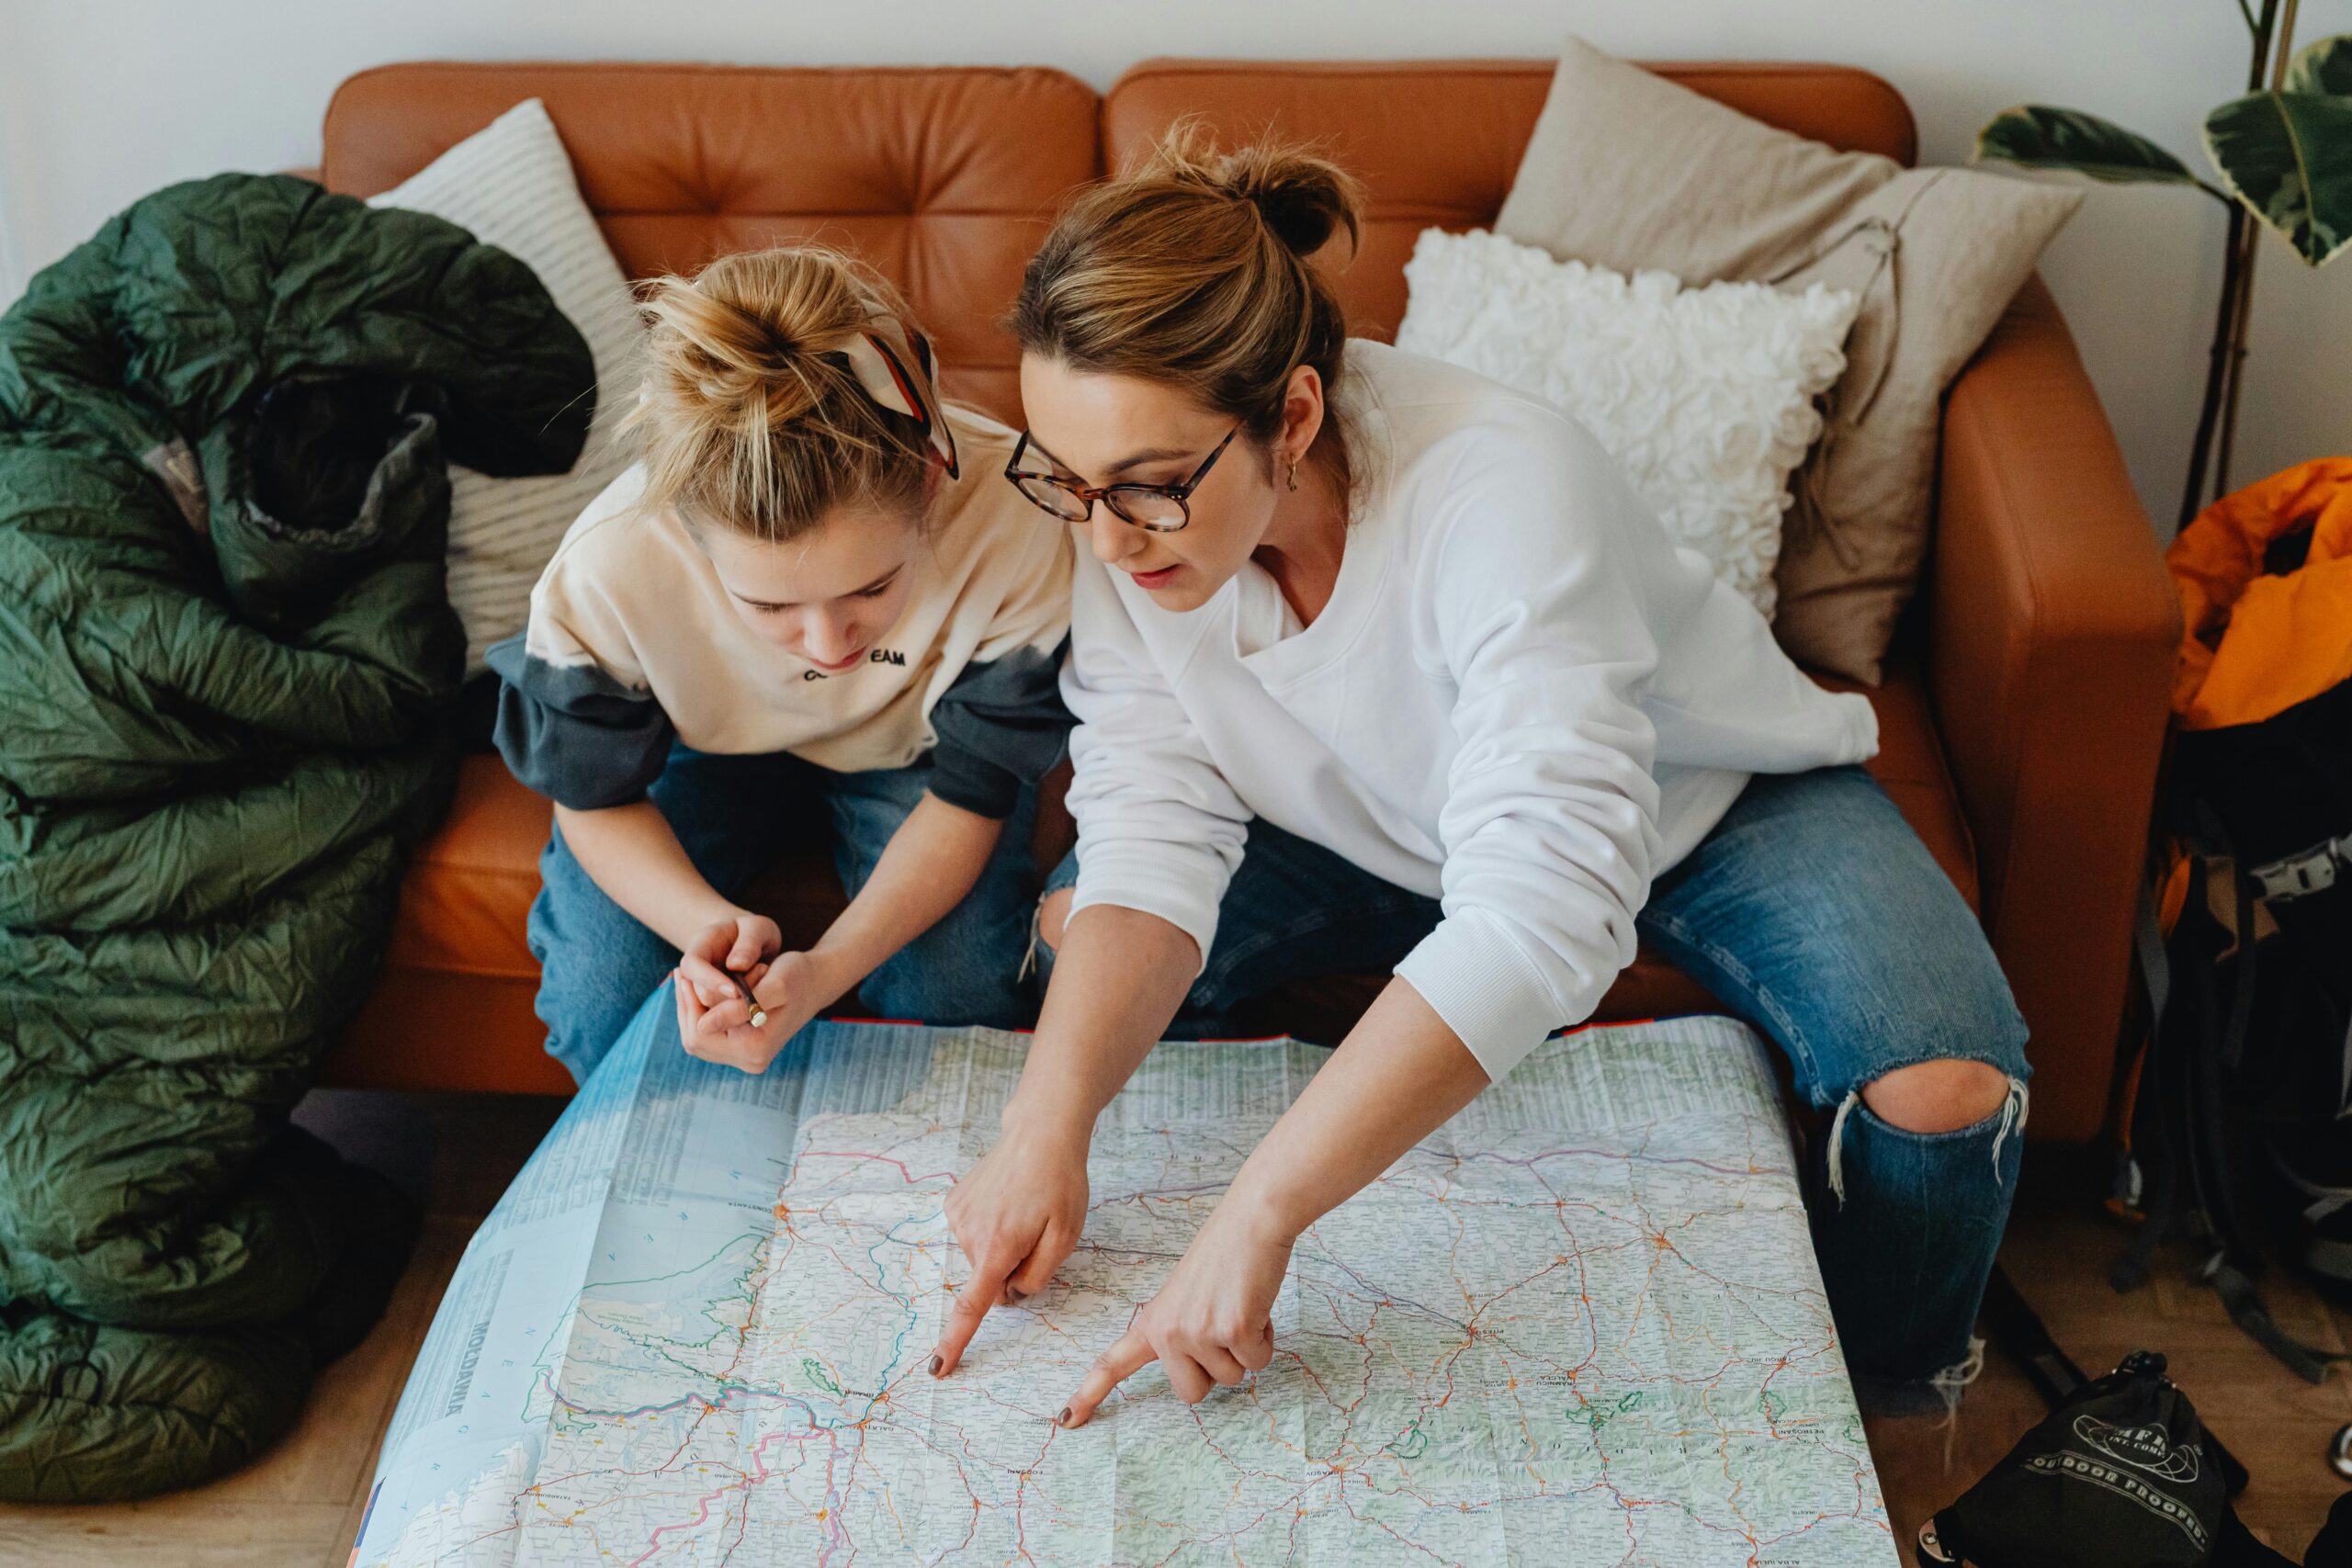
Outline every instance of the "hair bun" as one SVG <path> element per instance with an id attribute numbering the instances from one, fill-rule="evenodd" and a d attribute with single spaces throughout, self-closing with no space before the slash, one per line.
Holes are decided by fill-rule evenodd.
<path id="1" fill-rule="evenodd" d="M 905 305 L 885 280 L 840 253 L 804 245 L 718 256 L 692 279 L 666 275 L 639 286 L 645 325 L 643 396 L 627 423 L 641 431 L 650 504 L 672 505 L 770 540 L 798 536 L 843 499 L 920 511 L 932 453 L 914 422 L 884 407 L 868 395 L 847 355 L 812 348 L 882 315 L 905 320 Z"/>
<path id="2" fill-rule="evenodd" d="M 678 277 L 660 277 L 644 286 L 642 309 L 649 324 L 648 369 L 686 405 L 698 405 L 709 418 L 770 427 L 805 416 L 824 396 L 831 378 L 827 367 L 797 347 L 797 323 L 783 323 L 724 285 L 734 280 L 725 276 L 701 286 Z"/>
<path id="3" fill-rule="evenodd" d="M 1232 194 L 1252 204 L 1275 237 L 1289 250 L 1304 258 L 1319 250 L 1344 226 L 1352 250 L 1360 239 L 1358 207 L 1361 197 L 1356 182 L 1336 164 L 1293 146 L 1260 144 L 1226 153 L 1217 171 L 1218 182 Z"/>
<path id="4" fill-rule="evenodd" d="M 1262 141 L 1227 152 L 1218 152 L 1211 128 L 1201 116 L 1185 116 L 1165 131 L 1134 177 L 1161 180 L 1248 202 L 1283 248 L 1304 258 L 1329 243 L 1337 230 L 1345 227 L 1352 250 L 1360 240 L 1359 215 L 1363 194 L 1359 183 L 1340 165 L 1296 144 Z"/>

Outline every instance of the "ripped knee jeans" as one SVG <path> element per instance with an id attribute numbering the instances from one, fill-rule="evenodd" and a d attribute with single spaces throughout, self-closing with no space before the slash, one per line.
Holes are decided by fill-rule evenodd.
<path id="1" fill-rule="evenodd" d="M 1808 1198 L 1817 1254 L 1849 1365 L 1859 1377 L 1892 1383 L 1924 1383 L 1971 1359 L 1973 1328 L 2014 1195 L 2030 1103 L 2025 1024 L 1974 913 L 1867 770 L 1858 765 L 1753 778 L 1730 812 L 1690 855 L 1657 881 L 1637 922 L 1641 936 L 1772 1038 L 1791 1059 L 1797 1091 L 1830 1118 L 1812 1158 Z M 1867 1086 L 1904 1067 L 1940 1060 L 1983 1063 L 2005 1076 L 2008 1092 L 1988 1116 L 1951 1132 L 1915 1132 L 1883 1120 L 1861 1098 Z"/>

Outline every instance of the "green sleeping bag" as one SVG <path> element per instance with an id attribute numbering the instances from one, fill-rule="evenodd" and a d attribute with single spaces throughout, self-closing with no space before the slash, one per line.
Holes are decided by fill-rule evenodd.
<path id="1" fill-rule="evenodd" d="M 447 717 L 462 669 L 462 636 L 443 591 L 450 460 L 497 475 L 564 471 L 585 442 L 595 385 L 589 350 L 525 265 L 436 218 L 368 207 L 291 176 L 228 175 L 172 186 L 137 203 L 34 282 L 0 321 L 0 1497 L 27 1501 L 121 1500 L 203 1481 L 249 1459 L 289 1424 L 317 1368 L 363 1336 L 400 1272 L 413 1223 L 403 1199 L 288 1122 L 320 1058 L 368 992 L 395 908 L 403 858 L 445 809 L 455 769 Z"/>

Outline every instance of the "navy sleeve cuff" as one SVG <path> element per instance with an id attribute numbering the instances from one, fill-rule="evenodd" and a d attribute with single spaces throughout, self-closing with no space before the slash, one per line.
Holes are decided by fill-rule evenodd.
<path id="1" fill-rule="evenodd" d="M 527 656 L 520 636 L 492 645 L 485 659 L 502 679 L 492 739 L 512 773 L 528 787 L 571 809 L 592 810 L 639 800 L 666 765 L 674 730 L 667 715 L 649 693 L 631 691 L 594 667 L 557 668 Z"/>
<path id="2" fill-rule="evenodd" d="M 1057 689 L 1062 649 L 1050 652 L 1025 648 L 989 663 L 969 665 L 940 697 L 930 717 L 939 740 L 933 753 L 934 773 L 929 791 L 948 803 L 999 820 L 1012 814 L 1023 786 L 1038 781 L 1061 760 L 1073 722 Z"/>
<path id="3" fill-rule="evenodd" d="M 944 741 L 933 751 L 933 772 L 927 786 L 929 793 L 949 804 L 1000 821 L 1012 815 L 1024 782 L 1020 776 L 981 756 Z"/>

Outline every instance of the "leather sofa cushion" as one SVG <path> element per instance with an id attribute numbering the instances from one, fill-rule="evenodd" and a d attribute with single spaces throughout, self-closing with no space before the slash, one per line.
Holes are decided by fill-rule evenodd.
<path id="1" fill-rule="evenodd" d="M 1097 96 L 1074 77 L 1048 69 L 796 69 L 599 63 L 408 63 L 361 73 L 341 85 L 325 117 L 322 180 L 334 190 L 367 197 L 395 186 L 523 98 L 540 97 L 568 148 L 585 198 L 624 268 L 632 277 L 692 271 L 724 252 L 813 240 L 852 250 L 893 279 L 938 344 L 947 393 L 1005 418 L 1016 417 L 1017 351 L 997 323 L 1062 197 L 1095 175 Z"/>

